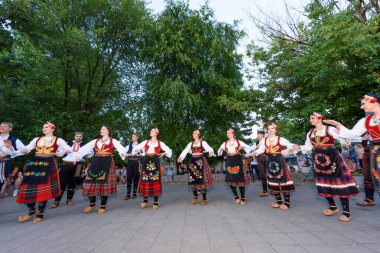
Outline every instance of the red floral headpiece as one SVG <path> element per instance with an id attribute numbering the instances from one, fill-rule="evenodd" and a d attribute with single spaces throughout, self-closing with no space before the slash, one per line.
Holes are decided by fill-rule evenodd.
<path id="1" fill-rule="evenodd" d="M 323 115 L 320 114 L 316 112 L 313 112 L 312 116 L 313 114 L 318 120 L 322 120 L 323 119 Z"/>
<path id="2" fill-rule="evenodd" d="M 378 102 L 377 98 L 367 95 L 365 95 L 364 98 L 364 100 L 370 103 L 374 103 Z"/>
<path id="3" fill-rule="evenodd" d="M 226 131 L 229 132 L 230 131 L 234 136 L 235 134 L 235 130 L 234 130 L 231 128 Z"/>
<path id="4" fill-rule="evenodd" d="M 201 132 L 199 130 L 195 130 L 194 133 L 198 134 L 199 137 L 201 137 Z"/>
<path id="5" fill-rule="evenodd" d="M 277 132 L 279 128 L 276 124 L 272 123 L 267 127 L 272 126 L 274 127 Z"/>
<path id="6" fill-rule="evenodd" d="M 56 128 L 56 125 L 52 124 L 52 123 L 48 121 L 47 120 L 46 125 L 52 129 L 53 130 L 57 129 Z"/>

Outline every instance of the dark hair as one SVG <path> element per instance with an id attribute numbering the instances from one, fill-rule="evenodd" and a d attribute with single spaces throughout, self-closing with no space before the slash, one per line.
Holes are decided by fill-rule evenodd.
<path id="1" fill-rule="evenodd" d="M 261 130 L 256 132 L 258 133 L 256 134 L 261 134 L 265 135 L 265 131 Z"/>
<path id="2" fill-rule="evenodd" d="M 112 134 L 112 129 L 110 125 L 108 124 L 103 124 L 103 128 L 104 126 L 109 132 L 109 136 L 113 135 Z"/>

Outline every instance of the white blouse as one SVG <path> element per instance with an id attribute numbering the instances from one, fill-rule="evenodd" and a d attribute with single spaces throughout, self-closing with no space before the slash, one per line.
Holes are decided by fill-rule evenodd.
<path id="1" fill-rule="evenodd" d="M 109 145 L 108 144 L 110 143 L 110 139 L 103 143 L 97 139 L 94 139 L 79 149 L 78 153 L 77 151 L 76 154 L 77 158 L 81 159 L 94 149 L 97 148 L 100 149 L 101 149 L 103 144 Z M 118 140 L 112 138 L 112 143 L 114 147 L 115 147 L 122 159 L 124 159 L 126 156 L 125 148 L 122 146 Z M 96 148 L 95 144 L 97 144 Z"/>
<path id="2" fill-rule="evenodd" d="M 363 118 L 359 120 L 351 130 L 343 126 L 341 128 L 339 132 L 339 137 L 346 138 L 351 138 L 358 137 L 362 135 L 367 132 L 367 130 L 365 124 L 366 118 Z M 376 126 L 378 124 L 373 120 L 373 116 L 369 123 L 371 127 L 372 126 Z"/>
<path id="3" fill-rule="evenodd" d="M 55 138 L 55 136 L 50 137 L 42 136 L 39 142 L 40 147 L 41 146 L 45 146 L 47 143 L 47 146 L 51 146 L 52 144 L 53 138 Z M 59 138 L 57 140 L 57 144 L 60 150 L 70 151 L 71 149 L 71 148 L 63 139 Z M 26 146 L 25 147 L 28 152 L 28 153 L 34 149 L 35 149 L 37 141 L 40 137 L 36 137 Z"/>
<path id="4" fill-rule="evenodd" d="M 179 157 L 179 160 L 182 161 L 183 161 L 187 154 L 192 154 L 191 145 L 192 147 L 192 142 L 190 142 L 182 152 Z M 202 145 L 202 146 L 205 150 L 204 152 L 214 153 L 214 152 L 213 148 L 209 146 L 209 145 L 206 141 L 202 141 Z M 196 143 L 198 144 L 193 144 L 193 147 L 200 147 L 201 145 L 200 145 L 201 143 Z"/>
<path id="5" fill-rule="evenodd" d="M 16 145 L 16 150 L 12 150 L 14 149 L 12 145 L 10 151 L 4 144 L 4 140 L 8 140 L 9 136 L 10 135 L 6 135 L 4 136 L 0 136 L 0 154 L 6 154 L 8 155 L 18 150 L 25 148 L 25 145 L 18 139 L 17 138 L 15 143 Z"/>
<path id="6" fill-rule="evenodd" d="M 304 145 L 301 145 L 301 150 L 304 151 L 309 151 L 313 149 L 313 146 L 309 137 L 310 133 L 310 132 L 314 131 L 313 132 L 311 135 L 311 137 L 315 137 L 315 131 L 311 130 L 307 133 L 306 138 L 306 140 Z M 329 134 L 335 139 L 340 141 L 340 142 L 342 141 L 340 137 L 339 136 L 338 130 L 334 127 L 329 126 L 328 129 Z M 320 133 L 320 136 L 326 136 L 327 126 L 324 125 L 323 128 Z"/>
<path id="7" fill-rule="evenodd" d="M 260 141 L 258 149 L 255 152 L 257 155 L 265 153 L 266 149 L 266 147 L 265 142 L 266 138 L 270 138 L 268 137 L 265 138 Z M 287 146 L 285 147 L 290 148 L 295 144 L 293 144 L 286 139 L 280 136 L 279 143 L 282 146 Z M 277 135 L 276 138 L 278 138 Z"/>
<path id="8" fill-rule="evenodd" d="M 132 155 L 135 155 L 139 152 L 137 151 L 144 150 L 145 152 L 144 148 L 147 142 L 149 141 L 149 149 L 144 153 L 150 154 L 154 154 L 155 152 L 155 148 L 158 147 L 158 141 L 154 144 L 152 144 L 151 140 L 145 140 L 133 148 L 132 153 Z M 161 149 L 165 152 L 165 157 L 166 155 L 169 159 L 172 155 L 172 151 L 164 142 L 160 141 L 160 145 Z"/>
<path id="9" fill-rule="evenodd" d="M 68 162 L 77 162 L 77 153 L 79 152 L 80 148 L 80 143 L 75 143 L 77 142 L 73 141 L 73 144 L 71 148 L 71 153 L 68 154 L 62 158 L 63 161 Z M 84 157 L 88 158 L 93 156 L 94 152 L 93 150 L 90 150 Z"/>
<path id="10" fill-rule="evenodd" d="M 226 144 L 225 142 L 221 144 L 220 148 L 218 150 L 218 154 L 219 156 L 223 154 L 223 151 L 225 151 L 230 154 L 236 154 L 236 149 L 238 145 L 238 142 L 235 140 L 233 144 L 234 145 L 230 145 L 229 141 L 227 141 L 227 145 Z M 247 154 L 251 152 L 251 147 L 242 141 L 239 140 L 240 146 L 240 148 L 245 150 Z M 227 146 L 227 150 L 225 150 L 225 147 Z"/>

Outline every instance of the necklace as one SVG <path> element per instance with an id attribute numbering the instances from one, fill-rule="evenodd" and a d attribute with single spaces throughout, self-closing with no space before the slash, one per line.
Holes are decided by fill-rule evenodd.
<path id="1" fill-rule="evenodd" d="M 314 135 L 316 136 L 320 136 L 322 131 L 324 128 L 323 127 L 320 129 L 316 129 L 315 127 Z"/>
<path id="2" fill-rule="evenodd" d="M 379 125 L 380 124 L 380 120 L 375 114 L 372 118 L 373 121 L 375 125 Z"/>
<path id="3" fill-rule="evenodd" d="M 235 144 L 235 140 L 231 141 L 230 139 L 228 142 L 229 146 L 234 146 Z"/>
<path id="4" fill-rule="evenodd" d="M 272 137 L 268 137 L 268 141 L 270 146 L 273 146 L 275 144 L 276 140 L 276 136 Z"/>
<path id="5" fill-rule="evenodd" d="M 53 136 L 49 137 L 44 136 L 42 140 L 42 146 L 48 147 L 52 146 L 54 139 L 54 137 Z M 47 140 L 47 138 L 50 138 L 50 140 Z"/>
<path id="6" fill-rule="evenodd" d="M 106 143 L 106 141 L 107 143 L 110 138 L 108 138 L 105 140 L 101 139 L 100 142 L 102 145 Z"/>

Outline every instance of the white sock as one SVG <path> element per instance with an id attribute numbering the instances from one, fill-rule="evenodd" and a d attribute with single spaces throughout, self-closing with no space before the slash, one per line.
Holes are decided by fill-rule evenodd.
<path id="1" fill-rule="evenodd" d="M 13 193 L 13 197 L 16 197 L 18 193 L 19 190 L 17 189 L 15 189 Z"/>

